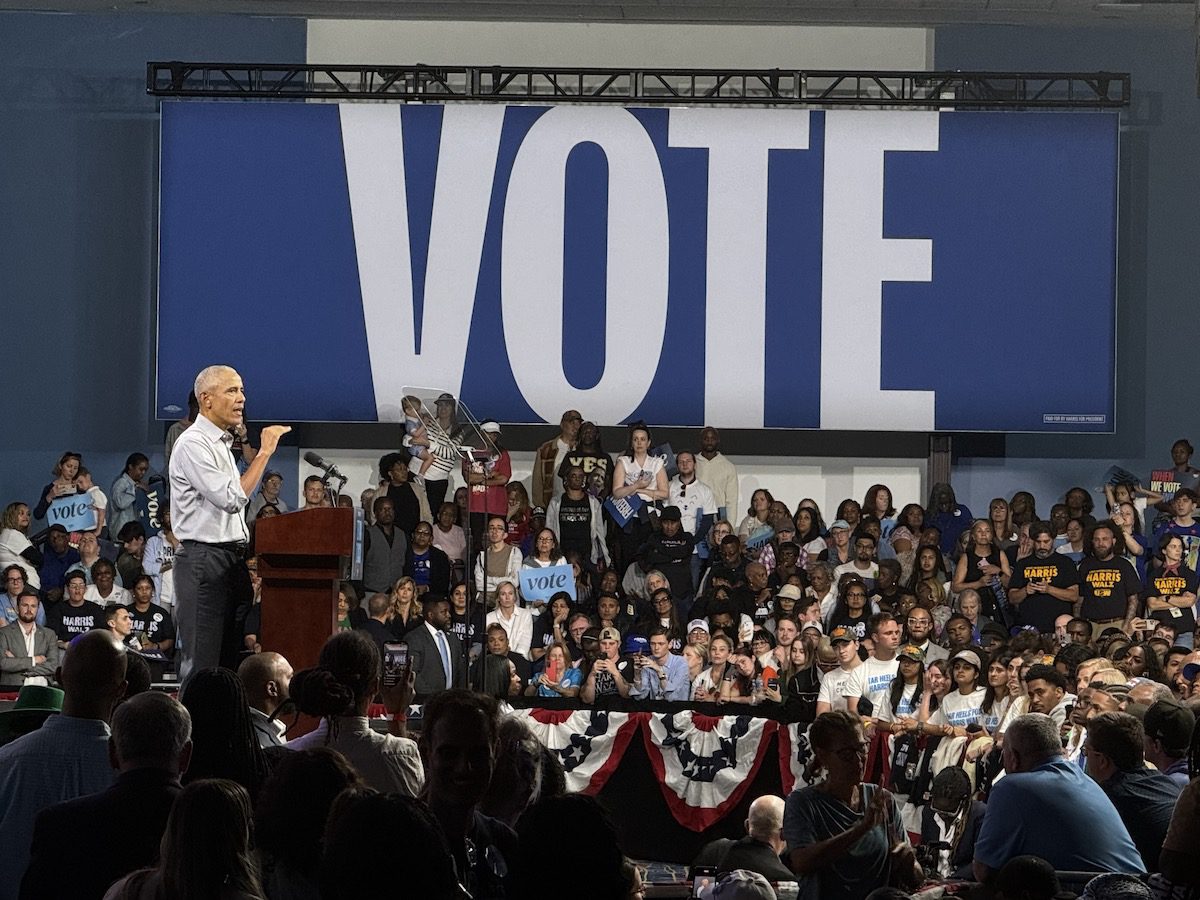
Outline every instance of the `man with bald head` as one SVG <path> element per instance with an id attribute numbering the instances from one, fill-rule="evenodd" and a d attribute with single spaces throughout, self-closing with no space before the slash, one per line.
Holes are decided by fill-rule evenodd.
<path id="1" fill-rule="evenodd" d="M 784 800 L 778 796 L 763 795 L 752 802 L 745 825 L 748 834 L 739 840 L 719 839 L 704 847 L 693 866 L 715 866 L 719 872 L 743 869 L 758 873 L 773 882 L 794 881 L 796 876 L 781 860 L 779 854 L 787 847 L 782 835 Z"/>
<path id="2" fill-rule="evenodd" d="M 111 712 L 126 690 L 126 650 L 109 630 L 92 630 L 72 640 L 55 675 L 64 692 L 62 714 L 50 716 L 39 729 L 0 748 L 0 834 L 4 835 L 4 852 L 0 854 L 0 900 L 14 900 L 29 859 L 35 815 L 49 805 L 107 789 L 114 781 L 108 750 Z"/>
<path id="3" fill-rule="evenodd" d="M 232 454 L 235 431 L 243 431 L 246 396 L 241 378 L 233 368 L 219 365 L 207 367 L 196 376 L 194 390 L 200 406 L 196 422 L 180 435 L 173 448 L 169 468 L 173 532 L 182 543 L 174 558 L 176 622 L 179 644 L 179 677 L 184 681 L 193 670 L 225 664 L 233 668 L 242 648 L 241 624 L 253 593 L 244 557 L 249 535 L 245 511 L 281 438 L 291 427 L 275 425 L 262 429 L 260 449 L 243 473 L 239 473 Z"/>
<path id="4" fill-rule="evenodd" d="M 293 674 L 293 668 L 283 656 L 274 652 L 264 652 L 248 656 L 238 667 L 238 676 L 243 685 L 250 710 L 251 721 L 261 748 L 286 745 L 284 725 L 271 717 L 289 700 L 290 681 Z"/>

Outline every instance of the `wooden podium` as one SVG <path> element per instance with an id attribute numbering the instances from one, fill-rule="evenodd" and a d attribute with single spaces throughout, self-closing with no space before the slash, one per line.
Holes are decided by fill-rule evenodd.
<path id="1" fill-rule="evenodd" d="M 355 551 L 356 513 L 355 509 L 334 507 L 305 510 L 259 519 L 256 524 L 255 548 L 262 585 L 261 598 L 261 642 L 264 649 L 281 653 L 296 671 L 316 665 L 322 645 L 337 629 L 337 586 L 339 581 L 349 577 L 350 565 Z"/>

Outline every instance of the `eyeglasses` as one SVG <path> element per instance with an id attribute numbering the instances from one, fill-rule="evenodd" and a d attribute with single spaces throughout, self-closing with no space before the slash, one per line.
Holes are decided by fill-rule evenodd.
<path id="1" fill-rule="evenodd" d="M 833 751 L 833 755 L 845 762 L 849 762 L 853 761 L 857 758 L 863 758 L 867 757 L 870 745 L 869 742 L 864 741 Z"/>

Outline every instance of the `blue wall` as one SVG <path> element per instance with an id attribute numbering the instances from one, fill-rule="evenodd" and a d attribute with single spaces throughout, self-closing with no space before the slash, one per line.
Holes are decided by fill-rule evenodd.
<path id="1" fill-rule="evenodd" d="M 954 481 L 958 495 L 976 511 L 986 512 L 986 503 L 994 495 L 1010 496 L 1017 487 L 1032 489 L 1044 514 L 1065 489 L 1077 483 L 1091 489 L 1099 506 L 1103 473 L 1114 461 L 1147 477 L 1151 468 L 1170 466 L 1169 446 L 1182 436 L 1200 437 L 1200 411 L 1194 401 L 1195 322 L 1200 271 L 1200 173 L 1200 103 L 1196 91 L 1193 29 L 1121 26 L 1099 28 L 951 27 L 938 29 L 935 44 L 938 69 L 1074 71 L 1130 71 L 1134 105 L 1123 116 L 1118 276 L 1117 429 L 1114 435 L 1056 437 L 1014 434 L 1005 440 L 1003 458 L 972 456 L 968 438 L 955 442 L 966 450 L 955 464 Z M 1056 359 L 1026 359 L 1019 348 L 979 347 L 979 365 L 1037 366 L 1051 379 L 1079 353 L 1089 352 L 1064 335 L 1062 352 Z"/>
<path id="2" fill-rule="evenodd" d="M 306 27 L 302 19 L 152 15 L 64 15 L 2 12 L 0 20 L 0 202 L 0 330 L 5 348 L 2 379 L 5 413 L 0 446 L 0 506 L 17 498 L 33 503 L 60 454 L 67 449 L 81 450 L 98 483 L 107 491 L 131 451 L 141 450 L 160 466 L 165 425 L 152 421 L 153 312 L 158 136 L 157 103 L 145 93 L 145 63 L 151 60 L 222 59 L 293 63 L 305 61 Z"/>

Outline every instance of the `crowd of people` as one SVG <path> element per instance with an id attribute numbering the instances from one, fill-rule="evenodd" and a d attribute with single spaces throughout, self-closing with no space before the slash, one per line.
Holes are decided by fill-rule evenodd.
<path id="1" fill-rule="evenodd" d="M 515 896 L 550 864 L 538 847 L 558 839 L 564 815 L 587 821 L 593 840 L 613 830 L 603 811 L 565 793 L 560 764 L 501 710 L 516 695 L 597 705 L 634 700 L 710 704 L 794 723 L 812 751 L 806 776 L 781 806 L 767 880 L 780 881 L 780 865 L 813 897 L 864 897 L 874 889 L 915 890 L 927 879 L 1033 884 L 1043 871 L 1026 859 L 1037 856 L 1059 872 L 1123 873 L 1160 897 L 1196 897 L 1200 880 L 1185 855 L 1197 823 L 1196 624 L 1199 479 L 1186 440 L 1173 447 L 1173 490 L 1155 491 L 1117 470 L 1098 511 L 1088 490 L 1070 487 L 1041 514 L 1029 491 L 993 499 L 977 519 L 946 484 L 934 484 L 927 503 L 896 507 L 886 484 L 839 504 L 830 520 L 811 498 L 791 509 L 760 487 L 741 509 L 737 473 L 713 427 L 699 433 L 699 450 L 655 448 L 647 426 L 631 426 L 627 448 L 613 458 L 601 448 L 599 429 L 572 410 L 563 415 L 558 434 L 537 449 L 531 486 L 515 481 L 498 423 L 482 423 L 486 446 L 461 463 L 463 484 L 448 502 L 444 440 L 454 413 L 450 396 L 439 397 L 436 419 L 413 405 L 404 450 L 381 458 L 378 483 L 360 496 L 368 523 L 362 578 L 339 585 L 339 628 L 314 667 L 294 673 L 262 631 L 252 529 L 258 518 L 286 513 L 279 474 L 265 469 L 247 508 L 246 583 L 236 622 L 242 641 L 221 665 L 191 670 L 175 706 L 132 690 L 161 676 L 190 635 L 175 628 L 171 512 L 163 505 L 153 534 L 133 502 L 146 485 L 146 457 L 134 453 L 106 499 L 74 453 L 64 454 L 37 504 L 9 503 L 0 522 L 2 689 L 59 693 L 62 711 L 0 751 L 0 823 L 26 838 L 21 852 L 0 863 L 0 896 L 58 896 L 46 817 L 58 802 L 96 812 L 154 797 L 158 826 L 88 888 L 96 896 L 210 896 L 178 892 L 197 861 L 185 835 L 223 820 L 224 893 L 234 896 L 360 896 L 374 876 L 353 871 L 337 848 L 373 846 L 399 828 L 425 852 L 431 896 Z M 57 525 L 31 537 L 32 522 L 57 498 L 75 493 L 94 498 L 96 526 L 74 535 Z M 614 841 L 593 851 L 613 897 L 631 896 L 641 878 Z M 569 587 L 547 597 L 522 595 L 522 571 L 560 567 L 569 571 Z M 51 784 L 34 772 L 47 753 L 61 753 L 74 776 Z M 406 645 L 408 666 L 400 680 L 382 678 L 387 646 Z M 290 742 L 284 723 L 293 708 L 321 724 Z M 425 704 L 420 741 L 408 739 L 405 714 L 411 701 Z M 373 729 L 367 710 L 381 700 L 389 715 L 388 734 Z M 301 508 L 332 503 L 318 479 Z M 303 779 L 325 787 L 301 798 L 293 788 Z M 257 452 L 240 434 L 244 458 Z"/>

